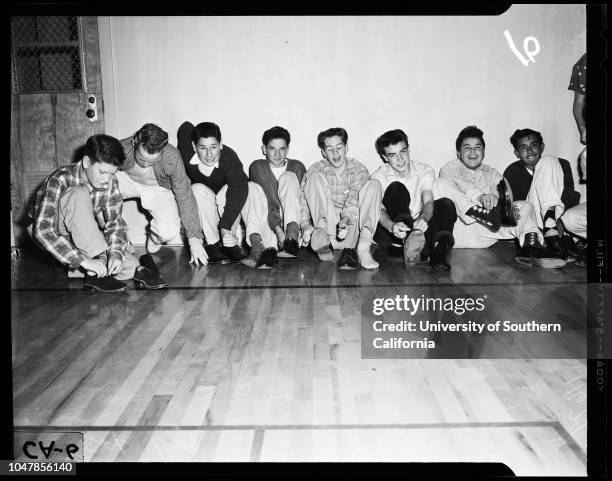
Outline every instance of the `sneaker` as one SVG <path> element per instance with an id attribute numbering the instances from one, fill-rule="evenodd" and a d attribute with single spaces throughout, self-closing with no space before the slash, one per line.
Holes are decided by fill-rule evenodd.
<path id="1" fill-rule="evenodd" d="M 257 264 L 257 268 L 264 269 L 269 269 L 279 262 L 278 261 L 277 252 L 275 248 L 266 248 L 262 253 Z"/>
<path id="2" fill-rule="evenodd" d="M 338 264 L 338 269 L 348 270 L 357 269 L 358 265 L 357 256 L 356 250 L 351 248 L 344 248 L 341 254 Z"/>
<path id="3" fill-rule="evenodd" d="M 533 232 L 525 234 L 525 239 L 523 244 L 517 253 L 514 259 L 517 263 L 525 265 L 536 265 L 545 268 L 558 268 L 566 265 L 566 261 L 544 247 L 539 241 L 537 233 Z"/>
<path id="4" fill-rule="evenodd" d="M 150 234 L 148 236 L 147 234 L 146 245 L 146 249 L 148 253 L 152 254 L 157 252 L 161 249 L 162 245 L 163 244 L 156 243 Z"/>
<path id="5" fill-rule="evenodd" d="M 282 250 L 278 253 L 278 257 L 283 258 L 295 258 L 299 257 L 299 248 L 297 240 L 292 238 L 286 238 L 283 244 Z"/>
<path id="6" fill-rule="evenodd" d="M 121 292 L 127 290 L 127 285 L 111 276 L 97 277 L 86 274 L 83 283 L 84 287 L 91 288 L 89 289 L 104 292 Z"/>
<path id="7" fill-rule="evenodd" d="M 223 253 L 220 241 L 213 244 L 205 245 L 204 248 L 208 257 L 208 264 L 226 264 L 230 262 L 227 257 Z"/>
<path id="8" fill-rule="evenodd" d="M 417 230 L 412 230 L 406 238 L 403 245 L 403 259 L 405 264 L 410 265 L 416 265 L 421 259 L 421 252 L 425 244 L 425 235 L 421 230 L 415 229 Z"/>
<path id="9" fill-rule="evenodd" d="M 161 289 L 167 287 L 167 283 L 157 274 L 157 275 L 148 268 L 143 266 L 143 268 L 136 271 L 133 278 L 137 286 L 147 289 Z"/>
<path id="10" fill-rule="evenodd" d="M 488 229 L 493 232 L 497 232 L 501 226 L 500 211 L 498 205 L 489 211 L 480 205 L 476 205 L 471 207 L 466 213 L 467 216 L 473 218 L 478 223 L 484 226 Z"/>
<path id="11" fill-rule="evenodd" d="M 221 250 L 223 254 L 231 263 L 235 263 L 239 262 L 245 257 L 239 245 L 235 245 L 231 247 L 221 246 Z"/>
<path id="12" fill-rule="evenodd" d="M 504 177 L 497 185 L 498 199 L 497 207 L 499 211 L 501 224 L 505 226 L 516 226 L 517 222 L 513 208 L 513 198 L 512 191 L 508 182 Z"/>
<path id="13" fill-rule="evenodd" d="M 310 243 L 311 247 L 315 252 L 318 256 L 321 261 L 325 261 L 330 262 L 334 260 L 333 249 L 332 245 L 329 241 L 329 237 L 326 231 L 320 228 L 316 228 L 312 233 Z"/>

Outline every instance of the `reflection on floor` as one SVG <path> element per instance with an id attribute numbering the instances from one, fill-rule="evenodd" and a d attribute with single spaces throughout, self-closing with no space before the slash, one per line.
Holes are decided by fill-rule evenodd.
<path id="1" fill-rule="evenodd" d="M 190 269 L 185 249 L 165 247 L 154 256 L 171 289 L 162 291 L 129 290 L 118 295 L 85 292 L 80 279 L 67 279 L 61 267 L 37 251 L 25 250 L 12 267 L 12 324 L 14 420 L 15 431 L 75 431 L 84 433 L 84 461 L 503 461 L 518 475 L 586 475 L 586 361 L 566 354 L 565 359 L 534 359 L 548 343 L 540 341 L 526 350 L 515 337 L 505 341 L 508 352 L 524 352 L 525 359 L 467 359 L 471 354 L 454 350 L 454 359 L 435 359 L 426 353 L 415 359 L 361 359 L 361 311 L 363 298 L 407 292 L 415 296 L 451 287 L 469 294 L 492 291 L 497 315 L 529 317 L 580 309 L 584 302 L 585 271 L 573 265 L 553 270 L 524 267 L 512 262 L 513 244 L 499 243 L 490 249 L 454 251 L 450 274 L 434 273 L 426 264 L 407 269 L 398 261 L 376 251 L 382 267 L 375 271 L 340 271 L 303 250 L 301 260 L 284 260 L 273 270 L 251 270 L 237 264 Z M 561 352 L 583 337 L 581 320 L 574 320 L 575 337 L 558 341 Z"/>

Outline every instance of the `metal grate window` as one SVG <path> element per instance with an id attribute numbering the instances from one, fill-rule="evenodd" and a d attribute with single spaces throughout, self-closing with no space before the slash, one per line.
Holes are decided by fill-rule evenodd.
<path id="1" fill-rule="evenodd" d="M 33 92 L 68 91 L 84 91 L 83 81 L 79 18 L 75 16 L 25 16 L 11 18 L 14 90 L 18 93 Z"/>

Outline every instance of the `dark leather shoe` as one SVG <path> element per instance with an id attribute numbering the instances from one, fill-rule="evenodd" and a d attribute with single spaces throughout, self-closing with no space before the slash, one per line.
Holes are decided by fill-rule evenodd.
<path id="1" fill-rule="evenodd" d="M 451 249 L 451 247 L 447 241 L 439 241 L 436 245 L 430 257 L 430 264 L 434 271 L 443 271 L 447 272 L 451 270 L 451 267 L 447 260 L 448 255 Z"/>
<path id="2" fill-rule="evenodd" d="M 278 263 L 277 251 L 273 248 L 266 248 L 262 253 L 257 264 L 257 268 L 268 269 L 273 267 L 274 265 Z"/>
<path id="3" fill-rule="evenodd" d="M 505 226 L 516 226 L 517 224 L 513 209 L 513 198 L 512 191 L 509 184 L 505 178 L 501 178 L 503 179 L 498 183 L 497 188 L 499 198 L 497 207 L 499 208 L 501 225 Z"/>
<path id="4" fill-rule="evenodd" d="M 342 252 L 338 264 L 338 269 L 348 270 L 351 269 L 357 269 L 358 265 L 357 256 L 356 250 L 351 248 L 345 248 Z"/>
<path id="5" fill-rule="evenodd" d="M 227 247 L 225 246 L 221 247 L 222 252 L 227 259 L 232 263 L 236 263 L 241 261 L 245 257 L 240 246 L 236 245 L 231 247 Z"/>
<path id="6" fill-rule="evenodd" d="M 83 283 L 84 287 L 86 287 L 96 291 L 103 292 L 121 292 L 127 290 L 127 285 L 111 276 L 97 277 L 86 274 Z"/>
<path id="7" fill-rule="evenodd" d="M 290 238 L 286 238 L 283 244 L 282 250 L 278 253 L 278 257 L 285 258 L 295 258 L 299 257 L 299 248 L 297 240 Z"/>
<path id="8" fill-rule="evenodd" d="M 546 268 L 557 268 L 565 266 L 567 262 L 540 244 L 537 233 L 533 232 L 526 234 L 523 244 L 515 256 L 514 260 L 518 263 L 525 265 L 534 265 Z"/>
<path id="9" fill-rule="evenodd" d="M 154 273 L 147 267 L 143 267 L 143 268 L 136 271 L 133 278 L 137 286 L 147 289 L 161 289 L 167 287 L 167 283 L 160 277 Z"/>
<path id="10" fill-rule="evenodd" d="M 208 257 L 208 264 L 226 264 L 230 262 L 223 252 L 221 245 L 219 240 L 218 242 L 209 245 L 205 245 L 204 248 Z"/>
<path id="11" fill-rule="evenodd" d="M 153 258 L 150 254 L 145 254 L 139 257 L 139 259 L 140 265 L 149 269 L 153 275 L 159 277 L 160 273 L 156 264 Z"/>

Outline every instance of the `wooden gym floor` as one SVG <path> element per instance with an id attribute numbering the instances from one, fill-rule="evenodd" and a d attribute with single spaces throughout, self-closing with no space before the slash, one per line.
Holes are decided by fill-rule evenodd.
<path id="1" fill-rule="evenodd" d="M 396 293 L 429 294 L 450 286 L 468 294 L 485 289 L 494 294 L 496 311 L 508 318 L 565 311 L 585 304 L 587 271 L 571 264 L 561 269 L 530 268 L 513 263 L 514 244 L 501 242 L 488 249 L 458 249 L 453 251 L 451 273 L 435 273 L 425 264 L 406 269 L 399 259 L 390 259 L 379 248 L 374 255 L 382 264 L 378 270 L 338 271 L 333 263 L 320 263 L 312 253 L 303 249 L 301 260 L 282 260 L 273 270 L 252 270 L 237 264 L 190 268 L 185 248 L 164 246 L 154 257 L 171 289 L 155 292 L 131 289 L 118 295 L 83 291 L 81 279 L 69 279 L 55 261 L 36 249 L 23 249 L 19 260 L 12 262 L 12 322 L 14 431 L 76 431 L 84 433 L 84 461 L 413 461 L 504 462 L 518 475 L 586 476 L 586 359 L 527 359 L 488 359 L 361 359 L 360 322 L 362 298 L 371 295 L 393 297 Z"/>

